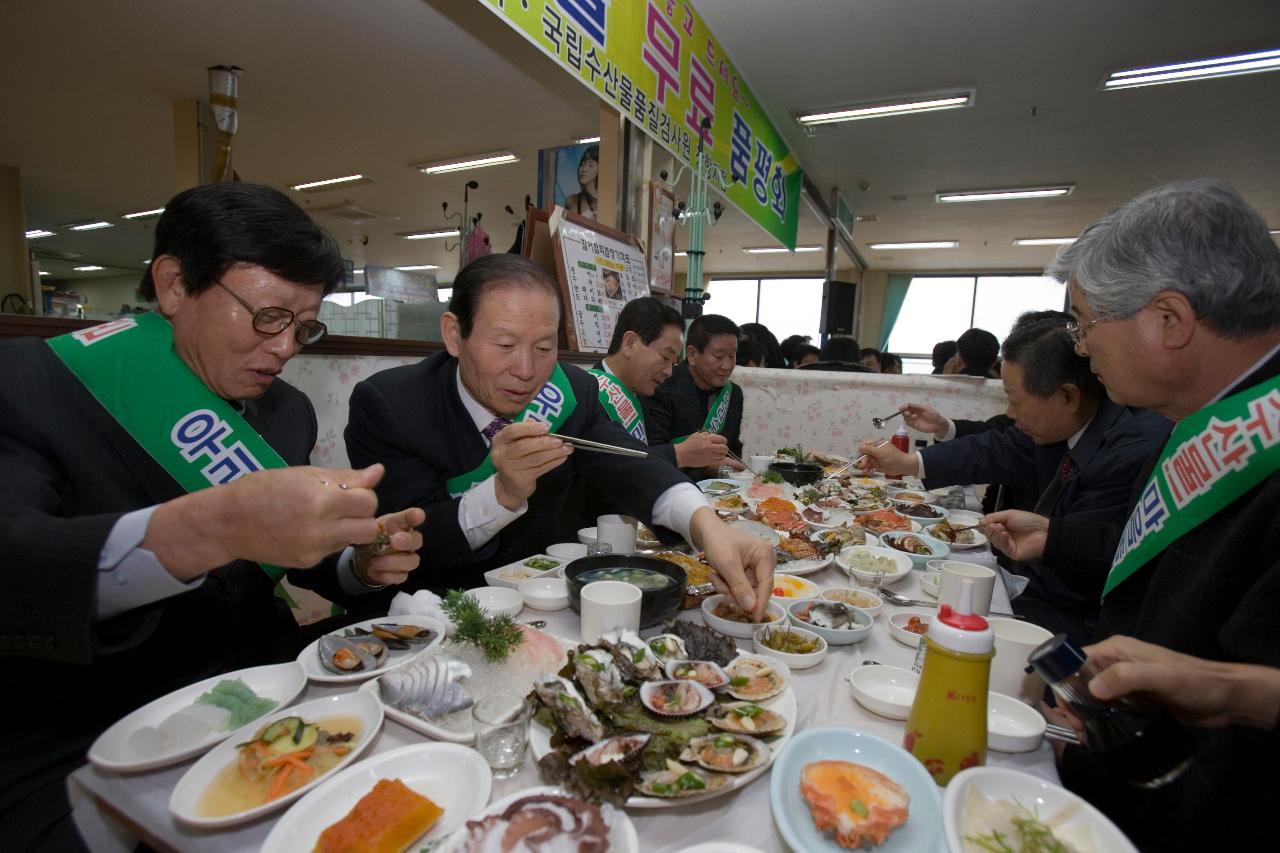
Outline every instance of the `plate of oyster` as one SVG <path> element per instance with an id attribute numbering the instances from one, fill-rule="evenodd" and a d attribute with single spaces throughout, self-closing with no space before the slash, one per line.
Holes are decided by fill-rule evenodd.
<path id="1" fill-rule="evenodd" d="M 544 783 L 560 785 L 589 800 L 637 808 L 666 808 L 740 789 L 765 772 L 794 732 L 798 707 L 786 665 L 770 656 L 740 653 L 730 660 L 697 660 L 705 645 L 671 633 L 642 640 L 635 632 L 621 631 L 604 635 L 593 645 L 582 644 L 568 652 L 568 662 L 559 672 L 542 676 L 534 687 L 539 709 L 534 718 L 530 741 Z"/>
<path id="2" fill-rule="evenodd" d="M 322 636 L 308 646 L 299 654 L 297 661 L 310 681 L 326 683 L 346 683 L 362 681 L 407 664 L 423 651 L 439 643 L 442 637 L 437 629 L 412 624 L 411 619 L 384 616 L 359 622 L 340 630 Z"/>

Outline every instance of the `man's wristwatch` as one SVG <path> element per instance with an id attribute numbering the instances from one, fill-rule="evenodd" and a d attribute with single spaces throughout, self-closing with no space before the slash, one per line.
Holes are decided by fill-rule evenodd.
<path id="1" fill-rule="evenodd" d="M 357 548 L 352 557 L 351 564 L 352 574 L 357 581 L 363 586 L 371 590 L 380 590 L 385 588 L 386 584 L 379 584 L 371 580 L 365 572 L 360 563 L 361 551 Z"/>

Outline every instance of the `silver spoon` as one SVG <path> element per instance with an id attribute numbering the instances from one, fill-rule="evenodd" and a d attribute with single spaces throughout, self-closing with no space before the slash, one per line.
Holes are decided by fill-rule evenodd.
<path id="1" fill-rule="evenodd" d="M 875 429 L 879 430 L 883 428 L 887 422 L 905 413 L 905 410 L 900 410 L 885 418 L 875 417 L 872 418 L 872 424 Z"/>
<path id="2" fill-rule="evenodd" d="M 877 594 L 886 601 L 897 606 L 911 606 L 938 607 L 939 603 L 935 601 L 930 601 L 911 599 L 889 590 L 881 589 Z M 1026 620 L 1023 616 L 1017 614 L 992 611 L 988 615 L 1019 620 Z"/>
<path id="3" fill-rule="evenodd" d="M 534 620 L 523 624 L 534 629 L 541 629 L 546 627 L 547 623 L 545 620 Z"/>

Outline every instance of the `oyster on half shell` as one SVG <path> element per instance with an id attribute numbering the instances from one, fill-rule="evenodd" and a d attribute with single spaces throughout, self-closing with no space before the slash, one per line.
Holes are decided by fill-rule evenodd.
<path id="1" fill-rule="evenodd" d="M 603 739 L 605 735 L 604 725 L 591 708 L 571 680 L 559 676 L 547 674 L 541 677 L 535 684 L 535 689 L 538 696 L 552 711 L 560 728 L 566 735 L 587 740 L 594 743 Z"/>
<path id="2" fill-rule="evenodd" d="M 624 700 L 626 687 L 619 667 L 613 655 L 608 650 L 597 648 L 590 648 L 573 654 L 574 676 L 583 689 L 593 707 L 618 703 Z"/>

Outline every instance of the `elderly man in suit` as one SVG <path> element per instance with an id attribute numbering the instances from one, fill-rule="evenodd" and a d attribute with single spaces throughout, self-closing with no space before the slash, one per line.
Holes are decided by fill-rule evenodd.
<path id="1" fill-rule="evenodd" d="M 887 474 L 921 476 L 929 487 L 972 482 L 999 484 L 1035 483 L 1038 509 L 1053 516 L 1106 520 L 1123 519 L 1128 494 L 1139 465 L 1168 432 L 1169 422 L 1154 413 L 1120 406 L 1110 401 L 1085 360 L 1074 353 L 1065 313 L 1018 323 L 1004 343 L 1005 361 L 1001 371 L 1014 428 L 987 430 L 905 454 L 890 445 L 879 447 L 868 441 L 862 448 Z M 1007 579 L 1015 611 L 1053 631 L 1091 637 L 1105 573 L 1064 566 L 1052 571 L 1035 561 L 1010 564 Z"/>
<path id="2" fill-rule="evenodd" d="M 563 528 L 566 493 L 575 477 L 609 493 L 628 514 L 678 532 L 705 553 L 718 574 L 714 583 L 761 619 L 772 589 L 774 554 L 766 541 L 723 525 L 696 487 L 655 453 L 640 459 L 576 448 L 556 436 L 573 436 L 644 451 L 648 448 L 609 418 L 600 404 L 596 378 L 573 366 L 557 363 L 557 341 L 561 310 L 558 285 L 551 276 L 527 258 L 502 253 L 475 260 L 458 273 L 442 328 L 446 350 L 417 364 L 386 370 L 358 384 L 352 393 L 346 439 L 349 456 L 357 464 L 383 463 L 388 471 L 378 490 L 381 506 L 420 505 L 426 510 L 421 554 L 430 571 L 417 573 L 409 584 L 439 589 L 481 585 L 484 571 L 534 554 L 568 534 Z"/>
<path id="3" fill-rule="evenodd" d="M 4 554 L 0 603 L 0 652 L 8 684 L 25 685 L 39 709 L 7 709 L 4 770 L 0 772 L 0 835 L 7 849 L 70 850 L 81 845 L 67 818 L 65 775 L 81 762 L 91 741 L 114 719 L 171 690 L 224 671 L 294 658 L 300 647 L 299 627 L 273 590 L 287 567 L 315 567 L 289 573 L 290 579 L 338 600 L 402 578 L 417 564 L 419 509 L 374 519 L 379 468 L 338 471 L 304 467 L 316 437 L 316 419 L 308 399 L 276 377 L 287 360 L 326 331 L 316 319 L 322 296 L 340 282 L 343 264 L 336 244 L 284 195 L 268 187 L 228 183 L 195 188 L 172 198 L 157 225 L 155 252 L 141 289 L 160 309 L 50 340 L 22 339 L 0 344 L 0 360 L 12 367 L 0 389 L 0 546 Z M 390 553 L 378 556 L 344 547 L 374 541 L 381 528 L 391 534 Z"/>

